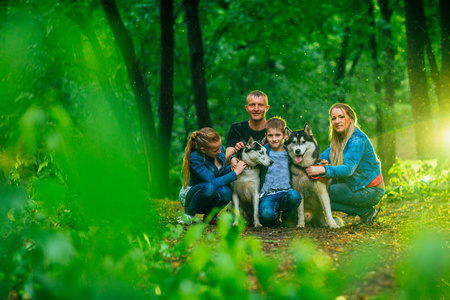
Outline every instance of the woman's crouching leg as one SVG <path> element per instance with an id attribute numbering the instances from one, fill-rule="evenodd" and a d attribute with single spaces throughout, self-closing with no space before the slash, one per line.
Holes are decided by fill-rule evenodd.
<path id="1" fill-rule="evenodd" d="M 189 203 L 185 210 L 186 214 L 193 216 L 198 213 L 200 214 L 205 213 L 205 211 L 209 212 L 214 203 L 214 198 L 216 187 L 212 184 L 208 182 L 203 182 L 192 187 L 187 196 L 186 199 Z"/>

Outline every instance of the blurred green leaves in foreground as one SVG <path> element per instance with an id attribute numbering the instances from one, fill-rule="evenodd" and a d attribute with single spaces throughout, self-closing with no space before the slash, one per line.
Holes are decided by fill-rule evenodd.
<path id="1" fill-rule="evenodd" d="M 133 237 L 147 230 L 149 236 L 160 235 L 161 228 L 150 202 L 146 184 L 141 178 L 142 163 L 124 150 L 121 133 L 115 129 L 113 121 L 100 112 L 96 115 L 98 124 L 91 130 L 83 132 L 75 127 L 66 111 L 56 104 L 45 107 L 30 107 L 18 121 L 19 126 L 1 153 L 0 216 L 1 233 L 0 254 L 0 298 L 12 297 L 40 299 L 63 298 L 79 299 L 84 298 L 106 298 L 110 295 L 139 296 L 136 287 L 145 267 L 143 254 Z M 9 293 L 19 293 L 15 297 Z"/>

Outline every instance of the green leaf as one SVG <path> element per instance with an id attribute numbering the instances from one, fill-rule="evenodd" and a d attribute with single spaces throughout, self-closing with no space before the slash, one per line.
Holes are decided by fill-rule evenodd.
<path id="1" fill-rule="evenodd" d="M 38 169 L 37 174 L 39 174 L 43 168 L 48 166 L 48 161 L 46 161 L 40 164 Z"/>
<path id="2" fill-rule="evenodd" d="M 11 208 L 8 212 L 7 214 L 8 218 L 9 219 L 14 222 L 15 222 L 14 214 L 15 208 Z"/>

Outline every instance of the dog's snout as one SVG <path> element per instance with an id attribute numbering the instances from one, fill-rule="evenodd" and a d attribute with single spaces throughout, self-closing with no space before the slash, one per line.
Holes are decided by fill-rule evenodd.
<path id="1" fill-rule="evenodd" d="M 274 163 L 273 160 L 270 159 L 269 163 L 270 161 L 270 165 L 272 165 Z"/>
<path id="2" fill-rule="evenodd" d="M 300 149 L 295 149 L 295 154 L 299 154 L 297 155 L 301 154 L 301 153 Z"/>

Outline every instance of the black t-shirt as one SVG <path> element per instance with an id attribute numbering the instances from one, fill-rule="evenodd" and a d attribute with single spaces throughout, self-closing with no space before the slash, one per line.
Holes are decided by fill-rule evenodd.
<path id="1" fill-rule="evenodd" d="M 232 124 L 227 138 L 226 147 L 233 147 L 239 142 L 247 143 L 250 137 L 251 137 L 256 141 L 260 142 L 264 139 L 265 135 L 265 129 L 259 131 L 255 131 L 251 129 L 247 121 L 242 121 L 244 122 L 240 122 Z"/>

